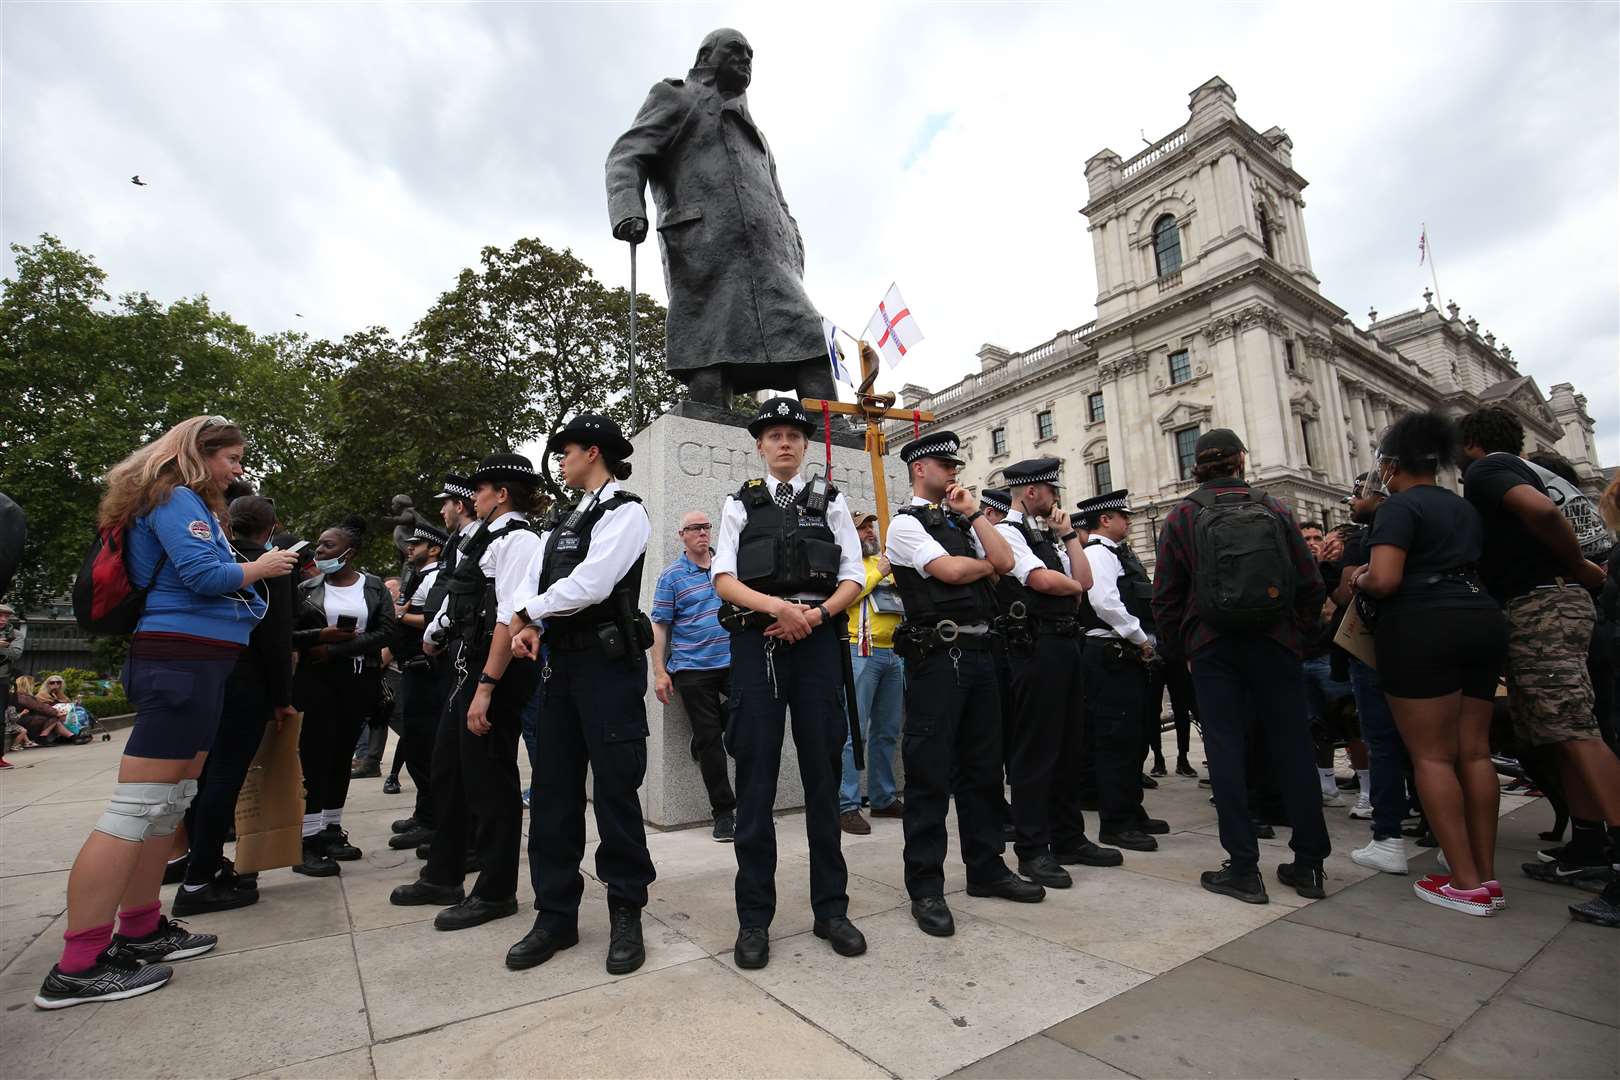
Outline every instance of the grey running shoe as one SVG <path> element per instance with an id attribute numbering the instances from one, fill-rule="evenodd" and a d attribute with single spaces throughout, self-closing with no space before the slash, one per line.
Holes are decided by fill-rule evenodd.
<path id="1" fill-rule="evenodd" d="M 127 954 L 115 943 L 101 953 L 92 967 L 83 972 L 68 974 L 53 965 L 33 1003 L 40 1009 L 54 1010 L 92 1002 L 122 1000 L 160 989 L 172 978 L 173 970 L 166 965 L 154 964 L 143 965 Z"/>
<path id="2" fill-rule="evenodd" d="M 187 959 L 211 951 L 218 943 L 217 935 L 193 933 L 187 930 L 183 923 L 160 916 L 158 928 L 144 938 L 133 939 L 114 934 L 114 945 L 121 955 L 146 963 Z"/>
<path id="3" fill-rule="evenodd" d="M 1569 906 L 1569 911 L 1575 920 L 1612 928 L 1620 928 L 1620 880 L 1611 881 L 1601 894 L 1593 899 Z"/>

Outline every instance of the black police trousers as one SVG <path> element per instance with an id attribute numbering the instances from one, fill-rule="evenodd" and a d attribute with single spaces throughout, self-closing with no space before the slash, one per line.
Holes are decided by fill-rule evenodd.
<path id="1" fill-rule="evenodd" d="M 412 816 L 422 827 L 433 828 L 436 820 L 432 792 L 432 763 L 439 719 L 443 715 L 448 685 L 438 662 L 426 666 L 405 668 L 401 673 L 396 712 L 400 719 L 401 749 L 406 770 L 416 790 L 416 800 Z"/>
<path id="2" fill-rule="evenodd" d="M 1121 831 L 1135 826 L 1144 815 L 1142 808 L 1141 765 L 1142 730 L 1141 719 L 1146 705 L 1149 677 L 1146 666 L 1136 660 L 1118 658 L 1119 643 L 1111 639 L 1086 637 L 1082 647 L 1082 676 L 1088 733 L 1087 744 L 1097 787 L 1101 831 Z M 1135 651 L 1135 647 L 1125 642 L 1124 648 Z"/>
<path id="3" fill-rule="evenodd" d="M 906 713 L 901 750 L 905 773 L 903 828 L 905 880 L 908 893 L 913 899 L 943 896 L 943 865 L 948 846 L 946 819 L 950 800 L 955 797 L 962 856 L 970 883 L 989 884 L 1010 876 L 1003 859 L 1001 722 L 997 666 L 990 650 L 939 650 L 922 659 L 906 662 Z"/>
<path id="4" fill-rule="evenodd" d="M 753 629 L 731 635 L 732 683 L 724 745 L 736 764 L 736 903 L 740 928 L 769 928 L 776 908 L 775 874 L 777 857 L 773 812 L 787 712 L 792 711 L 792 731 L 804 793 L 812 910 L 817 921 L 848 915 L 847 870 L 841 851 L 839 788 L 842 777 L 842 748 L 849 729 L 842 705 L 841 652 L 849 646 L 835 625 L 823 625 L 798 643 L 778 643 Z"/>
<path id="5" fill-rule="evenodd" d="M 432 763 L 433 804 L 438 819 L 422 879 L 438 885 L 458 885 L 463 881 L 469 840 L 483 868 L 470 894 L 483 900 L 500 901 L 515 897 L 522 828 L 522 805 L 517 753 L 522 709 L 536 690 L 540 665 L 532 659 L 512 659 L 493 692 L 486 717 L 493 729 L 485 736 L 468 731 L 466 719 L 486 657 L 483 650 L 457 641 L 451 666 L 452 689 L 437 734 Z"/>
<path id="6" fill-rule="evenodd" d="M 1012 656 L 1012 690 L 1016 714 L 1012 727 L 1014 742 L 1009 780 L 1015 836 L 1014 850 L 1021 861 L 1044 853 L 1071 851 L 1086 839 L 1079 789 L 1084 722 L 1080 657 L 1077 639 L 1039 633 L 1029 656 Z"/>
<path id="7" fill-rule="evenodd" d="M 595 859 L 597 877 L 606 885 L 610 907 L 641 909 L 647 904 L 648 887 L 657 876 L 647 846 L 638 792 L 646 770 L 648 729 L 644 700 L 647 684 L 646 654 L 638 651 L 612 660 L 597 646 L 573 652 L 551 647 L 536 731 L 536 755 L 530 811 L 529 859 L 538 912 L 535 926 L 564 934 L 576 930 L 583 886 L 580 868 L 586 846 L 585 819 L 587 766 L 592 779 L 591 797 L 600 838 Z"/>

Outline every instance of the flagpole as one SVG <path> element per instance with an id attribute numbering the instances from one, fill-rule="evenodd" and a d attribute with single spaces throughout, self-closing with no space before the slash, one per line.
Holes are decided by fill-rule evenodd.
<path id="1" fill-rule="evenodd" d="M 1431 277 L 1437 301 L 1443 301 L 1443 295 L 1438 284 L 1437 273 L 1433 251 L 1432 239 L 1427 237 L 1426 222 L 1422 224 L 1422 233 L 1425 243 L 1425 254 L 1431 270 Z M 1437 303 L 1437 308 L 1444 305 Z"/>

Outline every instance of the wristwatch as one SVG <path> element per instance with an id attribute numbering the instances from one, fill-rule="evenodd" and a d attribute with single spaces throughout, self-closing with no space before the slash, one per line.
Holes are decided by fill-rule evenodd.
<path id="1" fill-rule="evenodd" d="M 1065 544 L 1071 540 L 1077 539 L 1077 532 L 1072 530 L 1060 537 L 1060 542 L 1065 543 Z"/>
<path id="2" fill-rule="evenodd" d="M 969 526 L 978 519 L 984 516 L 986 512 L 984 508 L 981 507 L 966 518 L 966 522 Z"/>
<path id="3" fill-rule="evenodd" d="M 822 614 L 823 625 L 830 625 L 831 617 L 829 612 L 824 604 L 818 604 L 814 607 Z"/>
<path id="4" fill-rule="evenodd" d="M 497 677 L 492 676 L 485 672 L 481 672 L 478 679 L 478 685 L 497 685 L 500 681 Z"/>

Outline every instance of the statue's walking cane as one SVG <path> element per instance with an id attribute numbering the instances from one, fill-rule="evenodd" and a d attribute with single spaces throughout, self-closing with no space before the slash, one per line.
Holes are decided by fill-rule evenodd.
<path id="1" fill-rule="evenodd" d="M 637 399 L 636 376 L 637 300 L 637 262 L 636 258 L 637 242 L 630 241 L 629 355 L 628 360 L 628 386 L 631 408 L 631 430 L 639 430 L 641 423 L 641 416 Z"/>

